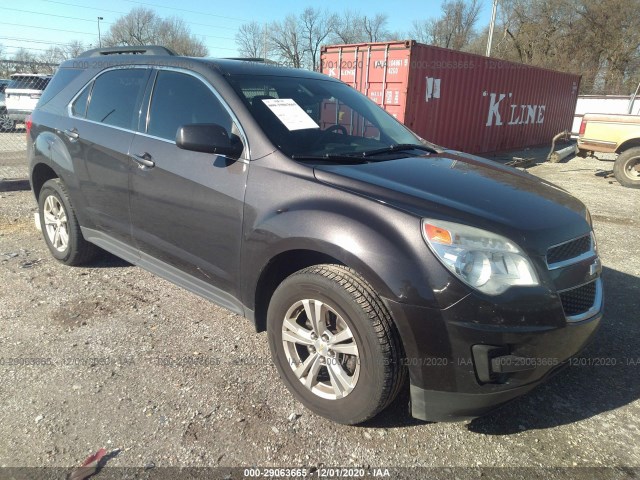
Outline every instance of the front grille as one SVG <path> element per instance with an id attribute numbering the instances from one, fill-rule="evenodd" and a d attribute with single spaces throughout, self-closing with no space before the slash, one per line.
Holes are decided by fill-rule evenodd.
<path id="1" fill-rule="evenodd" d="M 549 266 L 575 258 L 590 251 L 592 247 L 591 242 L 591 235 L 586 235 L 577 239 L 566 242 L 548 249 L 547 254 L 547 263 Z"/>
<path id="2" fill-rule="evenodd" d="M 585 313 L 593 307 L 596 300 L 596 286 L 597 280 L 573 289 L 564 291 L 560 293 L 561 302 L 564 310 L 565 316 L 571 317 Z"/>

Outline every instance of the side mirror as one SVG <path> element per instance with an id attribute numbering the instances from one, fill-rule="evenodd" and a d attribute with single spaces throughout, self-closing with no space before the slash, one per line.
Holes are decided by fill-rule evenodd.
<path id="1" fill-rule="evenodd" d="M 242 152 L 244 147 L 239 137 L 232 135 L 230 137 L 225 128 L 217 124 L 187 124 L 179 127 L 176 136 L 176 144 L 178 148 L 193 151 L 216 154 L 225 156 L 235 160 L 239 158 Z"/>

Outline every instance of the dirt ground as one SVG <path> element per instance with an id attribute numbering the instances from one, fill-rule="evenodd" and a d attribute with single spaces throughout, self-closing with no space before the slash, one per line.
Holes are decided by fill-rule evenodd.
<path id="1" fill-rule="evenodd" d="M 265 334 L 256 334 L 250 322 L 110 255 L 89 268 L 66 268 L 51 257 L 32 220 L 36 205 L 24 179 L 0 183 L 0 466 L 75 466 L 101 447 L 116 452 L 108 466 L 162 467 L 167 466 L 266 466 L 499 467 L 618 467 L 621 473 L 640 467 L 640 262 L 637 248 L 640 235 L 640 191 L 621 187 L 608 173 L 613 164 L 592 159 L 573 158 L 565 163 L 535 165 L 527 171 L 563 187 L 582 200 L 591 210 L 604 270 L 606 312 L 601 330 L 578 366 L 570 367 L 525 397 L 488 416 L 465 423 L 424 424 L 408 417 L 406 394 L 375 420 L 359 428 L 336 425 L 307 411 L 287 392 L 271 363 Z"/>

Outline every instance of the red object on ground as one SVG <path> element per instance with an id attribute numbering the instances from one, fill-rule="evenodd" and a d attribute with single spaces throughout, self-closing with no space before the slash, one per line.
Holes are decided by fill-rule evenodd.
<path id="1" fill-rule="evenodd" d="M 574 75 L 421 44 L 411 40 L 379 43 L 326 46 L 322 50 L 321 56 L 323 73 L 341 80 L 362 92 L 422 137 L 444 147 L 474 153 L 486 153 L 546 144 L 560 131 L 571 130 L 581 76 Z M 350 115 L 339 115 L 342 124 Z"/>
<path id="2" fill-rule="evenodd" d="M 73 470 L 69 475 L 68 480 L 85 480 L 94 475 L 99 471 L 100 466 L 100 462 L 107 453 L 106 449 L 101 448 L 96 453 L 89 456 L 85 459 L 81 466 Z"/>

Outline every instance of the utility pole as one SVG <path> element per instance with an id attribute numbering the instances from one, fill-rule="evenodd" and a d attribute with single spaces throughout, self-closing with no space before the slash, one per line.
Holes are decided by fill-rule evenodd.
<path id="1" fill-rule="evenodd" d="M 486 56 L 490 58 L 492 46 L 492 39 L 493 33 L 495 26 L 495 21 L 496 17 L 498 0 L 493 0 L 492 14 L 489 28 L 487 45 L 486 52 Z"/>
<path id="2" fill-rule="evenodd" d="M 262 56 L 264 60 L 267 60 L 267 23 L 265 22 L 263 26 L 263 56 Z"/>
<path id="3" fill-rule="evenodd" d="M 98 16 L 97 19 L 98 23 L 98 27 L 99 43 L 99 47 L 102 48 L 101 39 L 100 24 L 100 20 L 104 20 L 104 18 L 100 16 Z"/>

